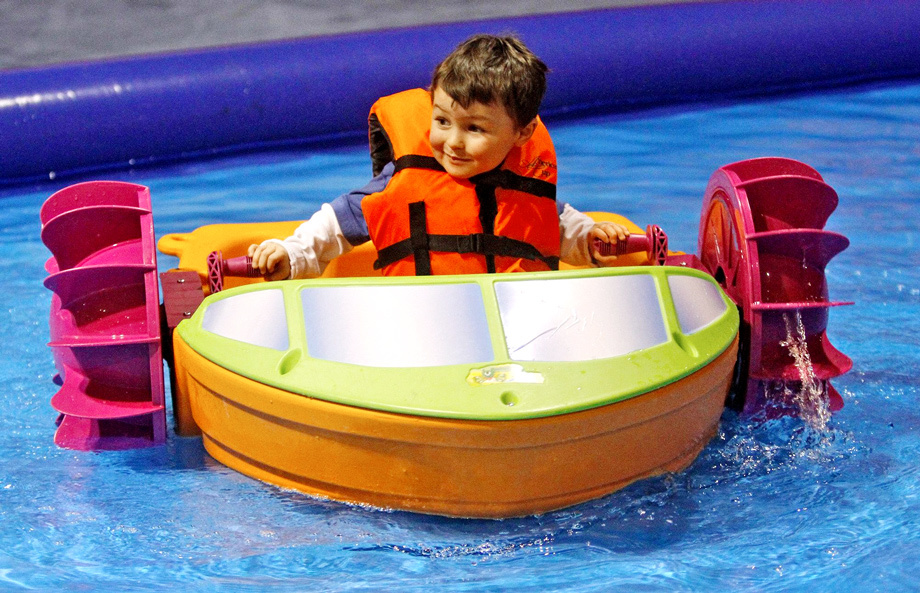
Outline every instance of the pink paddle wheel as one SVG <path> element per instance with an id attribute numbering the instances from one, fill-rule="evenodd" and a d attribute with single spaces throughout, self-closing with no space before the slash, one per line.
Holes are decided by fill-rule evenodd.
<path id="1" fill-rule="evenodd" d="M 706 191 L 700 223 L 699 252 L 704 269 L 713 275 L 740 308 L 742 319 L 738 385 L 733 405 L 751 414 L 769 407 L 787 408 L 797 404 L 794 396 L 808 390 L 818 393 L 831 412 L 840 409 L 844 402 L 828 380 L 849 371 L 853 361 L 832 346 L 826 335 L 829 308 L 849 303 L 829 301 L 825 270 L 827 263 L 850 244 L 846 236 L 822 229 L 839 201 L 836 193 L 814 169 L 802 163 L 785 158 L 760 158 L 727 165 L 714 172 Z"/>
<path id="2" fill-rule="evenodd" d="M 60 414 L 55 440 L 58 446 L 80 450 L 133 448 L 160 444 L 166 441 L 166 426 L 155 242 L 149 189 L 125 182 L 99 181 L 72 185 L 53 194 L 41 207 L 42 241 L 53 254 L 44 267 L 49 274 L 43 284 L 53 292 L 49 322 L 51 342 L 60 388 L 50 402 Z"/>

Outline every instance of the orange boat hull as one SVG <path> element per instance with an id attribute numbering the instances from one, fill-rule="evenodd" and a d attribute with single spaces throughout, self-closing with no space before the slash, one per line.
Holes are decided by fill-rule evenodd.
<path id="1" fill-rule="evenodd" d="M 499 518 L 540 514 L 600 497 L 641 479 L 686 468 L 715 434 L 732 379 L 737 353 L 737 341 L 705 368 L 670 385 L 632 399 L 584 411 L 543 418 L 509 421 L 476 421 L 402 415 L 348 406 L 302 396 L 263 385 L 214 365 L 188 347 L 177 333 L 175 337 L 177 387 L 187 392 L 191 415 L 202 433 L 206 450 L 218 461 L 246 475 L 271 484 L 338 501 L 457 517 Z"/>

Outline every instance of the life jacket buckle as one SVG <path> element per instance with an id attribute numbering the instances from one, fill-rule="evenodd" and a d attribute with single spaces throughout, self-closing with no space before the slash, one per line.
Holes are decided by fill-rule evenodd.
<path id="1" fill-rule="evenodd" d="M 470 253 L 485 254 L 484 250 L 485 246 L 485 235 L 481 233 L 473 234 L 468 236 L 470 241 Z"/>

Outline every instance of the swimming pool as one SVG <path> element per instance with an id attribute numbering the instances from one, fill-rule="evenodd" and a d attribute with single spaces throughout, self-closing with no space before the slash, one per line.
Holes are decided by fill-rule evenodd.
<path id="1" fill-rule="evenodd" d="M 920 556 L 920 479 L 917 468 L 920 353 L 915 344 L 920 327 L 920 262 L 915 205 L 920 187 L 920 85 L 896 85 L 692 110 L 671 110 L 639 116 L 599 117 L 551 124 L 561 161 L 560 196 L 580 208 L 618 211 L 640 224 L 660 223 L 675 248 L 694 252 L 703 189 L 714 168 L 742 158 L 771 154 L 799 159 L 817 168 L 841 197 L 827 227 L 849 236 L 852 245 L 827 267 L 831 298 L 857 301 L 856 306 L 832 310 L 829 335 L 836 346 L 854 359 L 854 370 L 835 381 L 846 403 L 825 430 L 817 431 L 792 418 L 757 424 L 726 411 L 718 436 L 686 472 L 639 483 L 600 500 L 538 517 L 500 521 L 460 521 L 327 503 L 255 482 L 211 461 L 197 439 L 171 438 L 166 446 L 125 452 L 84 453 L 55 448 L 51 354 L 46 347 L 50 293 L 41 286 L 47 252 L 39 239 L 38 207 L 57 186 L 5 191 L 0 226 L 4 357 L 0 364 L 0 390 L 6 403 L 0 421 L 0 590 L 149 590 L 180 587 L 190 591 L 303 590 L 485 591 L 506 590 L 602 591 L 835 591 L 916 590 L 911 573 Z M 369 170 L 363 148 L 341 148 L 315 152 L 286 152 L 107 175 L 151 186 L 158 236 L 213 222 L 300 219 L 339 191 L 363 183 Z M 163 255 L 161 270 L 175 263 Z"/>

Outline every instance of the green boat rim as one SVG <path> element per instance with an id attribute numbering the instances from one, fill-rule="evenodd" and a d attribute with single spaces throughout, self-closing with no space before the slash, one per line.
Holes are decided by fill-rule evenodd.
<path id="1" fill-rule="evenodd" d="M 176 331 L 193 350 L 218 366 L 252 380 L 298 395 L 351 406 L 401 414 L 470 420 L 513 420 L 561 415 L 607 405 L 654 391 L 703 369 L 735 342 L 740 320 L 737 308 L 709 275 L 690 268 L 657 266 L 613 268 L 513 274 L 383 278 L 349 278 L 296 280 L 253 284 L 210 295 L 191 318 L 180 323 Z M 302 307 L 304 290 L 314 288 L 412 286 L 458 286 L 479 285 L 492 352 L 491 360 L 424 366 L 374 366 L 311 357 Z M 495 285 L 533 280 L 586 279 L 627 276 L 648 277 L 654 282 L 665 333 L 664 340 L 649 347 L 613 356 L 584 360 L 517 360 L 509 356 Z M 287 339 L 268 347 L 218 335 L 202 327 L 208 308 L 225 299 L 266 290 L 279 291 L 287 327 Z M 676 277 L 699 278 L 714 287 L 725 308 L 709 322 L 684 333 L 670 286 Z"/>

